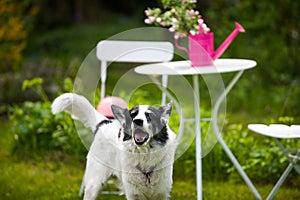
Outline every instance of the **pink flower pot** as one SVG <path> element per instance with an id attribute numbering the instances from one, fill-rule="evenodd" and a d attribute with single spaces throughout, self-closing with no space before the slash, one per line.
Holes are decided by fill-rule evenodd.
<path id="1" fill-rule="evenodd" d="M 221 56 L 231 43 L 238 34 L 240 32 L 245 32 L 245 30 L 240 24 L 236 22 L 235 24 L 235 28 L 232 32 L 219 47 L 215 52 L 214 49 L 214 37 L 213 32 L 204 33 L 202 32 L 196 35 L 188 35 L 189 43 L 189 49 L 187 49 L 183 47 L 178 44 L 178 39 L 175 39 L 175 43 L 176 47 L 187 52 L 188 55 L 191 62 L 192 67 L 197 67 L 212 66 L 215 60 L 219 58 Z"/>

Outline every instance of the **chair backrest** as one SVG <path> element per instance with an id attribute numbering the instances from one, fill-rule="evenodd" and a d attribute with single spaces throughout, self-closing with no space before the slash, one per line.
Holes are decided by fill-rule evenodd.
<path id="1" fill-rule="evenodd" d="M 100 41 L 97 45 L 97 58 L 100 60 L 116 62 L 159 62 L 170 61 L 173 57 L 173 50 L 174 52 L 173 46 L 170 42 L 148 41 L 123 41 L 106 40 Z"/>
<path id="2" fill-rule="evenodd" d="M 103 99 L 105 95 L 105 82 L 106 82 L 108 62 L 123 62 L 142 63 L 165 62 L 172 60 L 173 56 L 174 50 L 173 44 L 169 42 L 155 41 L 132 41 L 102 40 L 97 45 L 96 52 L 96 56 L 101 62 L 101 99 Z"/>

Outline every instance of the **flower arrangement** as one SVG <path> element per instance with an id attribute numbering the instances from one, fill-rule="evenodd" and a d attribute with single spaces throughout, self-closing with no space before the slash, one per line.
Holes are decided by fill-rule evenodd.
<path id="1" fill-rule="evenodd" d="M 195 35 L 201 32 L 205 34 L 209 32 L 210 30 L 204 22 L 199 12 L 200 11 L 195 10 L 197 0 L 161 0 L 162 6 L 163 6 L 163 10 L 159 8 L 152 8 L 154 9 L 148 8 L 145 12 L 146 16 L 145 23 L 150 24 L 158 25 L 169 29 L 169 31 L 174 32 L 174 38 L 177 39 L 180 37 L 187 36 L 188 34 Z"/>

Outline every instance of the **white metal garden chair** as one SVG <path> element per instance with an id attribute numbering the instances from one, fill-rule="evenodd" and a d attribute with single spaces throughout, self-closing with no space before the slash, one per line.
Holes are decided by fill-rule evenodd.
<path id="1" fill-rule="evenodd" d="M 105 85 L 107 77 L 107 70 L 109 62 L 118 62 L 141 63 L 168 62 L 173 59 L 174 49 L 173 44 L 169 42 L 159 41 L 124 41 L 108 40 L 104 40 L 97 43 L 96 55 L 98 59 L 99 59 L 101 63 L 100 68 L 101 66 L 101 99 L 105 98 Z M 166 80 L 163 81 L 166 82 Z"/>
<path id="2" fill-rule="evenodd" d="M 300 138 L 300 125 L 294 125 L 290 126 L 279 124 L 273 124 L 269 125 L 261 124 L 249 124 L 248 127 L 251 130 L 255 132 L 265 136 L 272 137 L 275 141 L 281 150 L 288 159 L 290 163 L 289 164 L 275 185 L 270 193 L 267 198 L 268 200 L 273 198 L 276 193 L 291 171 L 293 169 L 295 169 L 300 176 L 300 166 L 296 164 L 298 163 L 296 162 L 300 160 L 300 146 L 299 148 L 295 150 L 291 149 L 287 149 L 284 147 L 280 141 L 280 139 L 295 139 Z"/>
<path id="3" fill-rule="evenodd" d="M 101 92 L 100 96 L 102 101 L 105 98 L 107 74 L 107 69 L 112 62 L 142 63 L 166 62 L 173 59 L 174 52 L 174 48 L 172 43 L 164 41 L 136 41 L 114 40 L 103 40 L 98 43 L 96 49 L 96 56 L 100 63 L 100 68 L 101 88 Z M 165 104 L 166 99 L 166 95 L 164 92 L 162 95 L 162 104 Z M 84 184 L 82 183 L 79 195 L 83 196 Z M 167 84 L 167 77 L 162 77 L 162 82 Z M 104 191 L 103 193 L 110 194 L 118 193 L 113 191 L 111 192 Z"/>

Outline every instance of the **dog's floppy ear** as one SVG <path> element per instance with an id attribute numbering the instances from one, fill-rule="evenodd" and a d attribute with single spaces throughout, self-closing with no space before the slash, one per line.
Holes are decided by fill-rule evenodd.
<path id="1" fill-rule="evenodd" d="M 115 118 L 122 124 L 126 123 L 126 118 L 130 117 L 128 109 L 124 108 L 118 106 L 113 104 L 112 106 L 111 104 L 111 108 Z"/>
<path id="2" fill-rule="evenodd" d="M 113 104 L 112 106 L 111 104 L 111 108 L 115 118 L 119 121 L 125 130 L 128 131 L 127 128 L 131 127 L 130 126 L 131 120 L 132 120 L 130 116 L 129 111 L 127 108 L 123 108 Z"/>
<path id="3" fill-rule="evenodd" d="M 172 110 L 172 101 L 166 105 L 160 107 L 159 109 L 161 112 L 161 119 L 162 123 L 167 124 L 169 120 Z"/>

